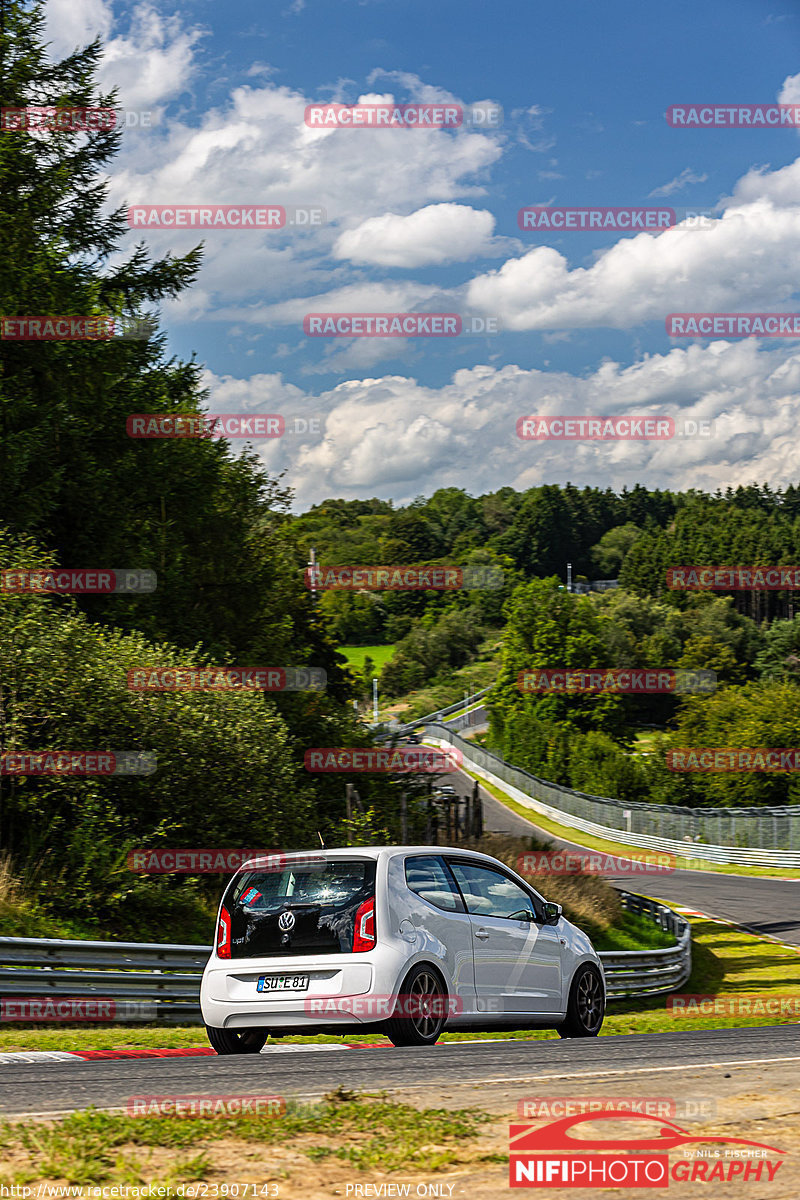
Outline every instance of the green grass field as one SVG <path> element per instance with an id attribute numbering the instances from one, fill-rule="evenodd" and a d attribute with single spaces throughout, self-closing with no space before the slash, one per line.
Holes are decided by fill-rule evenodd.
<path id="1" fill-rule="evenodd" d="M 392 643 L 388 645 L 364 646 L 340 646 L 339 651 L 346 656 L 348 665 L 362 670 L 366 656 L 372 659 L 378 673 L 393 656 L 395 647 Z"/>

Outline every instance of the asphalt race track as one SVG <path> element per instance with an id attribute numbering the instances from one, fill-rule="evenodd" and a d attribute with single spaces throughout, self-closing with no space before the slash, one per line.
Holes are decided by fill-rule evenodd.
<path id="1" fill-rule="evenodd" d="M 456 1084 L 505 1084 L 525 1090 L 555 1079 L 620 1081 L 648 1076 L 674 1077 L 676 1087 L 686 1071 L 699 1067 L 716 1069 L 800 1063 L 800 1026 L 788 1026 L 698 1031 L 590 1039 L 534 1041 L 516 1040 L 446 1043 L 430 1047 L 344 1049 L 338 1046 L 294 1046 L 266 1048 L 260 1055 L 214 1057 L 19 1063 L 0 1063 L 0 1112 L 7 1114 L 48 1114 L 89 1107 L 124 1108 L 131 1097 L 173 1094 L 267 1094 L 306 1099 L 318 1098 L 340 1085 L 359 1091 L 388 1091 L 401 1099 L 407 1091 L 430 1092 L 430 1104 L 435 1104 L 443 1088 Z"/>

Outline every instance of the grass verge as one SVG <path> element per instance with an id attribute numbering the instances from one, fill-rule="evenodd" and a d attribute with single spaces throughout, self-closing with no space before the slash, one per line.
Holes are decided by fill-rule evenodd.
<path id="1" fill-rule="evenodd" d="M 288 1100 L 286 1115 L 201 1118 L 138 1117 L 87 1110 L 53 1122 L 26 1125 L 13 1121 L 1 1123 L 5 1164 L 0 1183 L 19 1185 L 41 1180 L 77 1185 L 142 1184 L 157 1180 L 161 1186 L 219 1177 L 245 1180 L 254 1175 L 260 1182 L 279 1181 L 300 1170 L 307 1181 L 324 1165 L 328 1173 L 336 1165 L 363 1171 L 424 1170 L 425 1174 L 453 1166 L 505 1161 L 504 1157 L 481 1150 L 479 1143 L 482 1127 L 492 1119 L 478 1110 L 418 1109 L 380 1096 L 352 1095 L 340 1089 L 315 1105 L 298 1105 Z"/>

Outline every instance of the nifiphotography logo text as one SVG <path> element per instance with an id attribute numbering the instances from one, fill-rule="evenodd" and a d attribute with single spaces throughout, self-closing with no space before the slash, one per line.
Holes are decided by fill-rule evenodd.
<path id="1" fill-rule="evenodd" d="M 736 1137 L 691 1133 L 669 1119 L 631 1112 L 629 1107 L 568 1116 L 544 1125 L 510 1124 L 509 1186 L 513 1187 L 648 1188 L 669 1186 L 671 1182 L 735 1182 L 772 1183 L 783 1162 L 784 1151 L 767 1144 Z M 591 1126 L 610 1120 L 617 1128 L 627 1122 L 629 1136 L 594 1136 Z M 671 1163 L 668 1152 L 679 1149 L 681 1156 Z"/>

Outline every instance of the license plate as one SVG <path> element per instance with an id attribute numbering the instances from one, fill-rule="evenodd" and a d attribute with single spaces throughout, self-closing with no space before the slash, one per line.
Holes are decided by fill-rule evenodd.
<path id="1" fill-rule="evenodd" d="M 309 975 L 286 975 L 264 976 L 258 977 L 257 992 L 290 991 L 306 991 L 309 986 Z"/>

